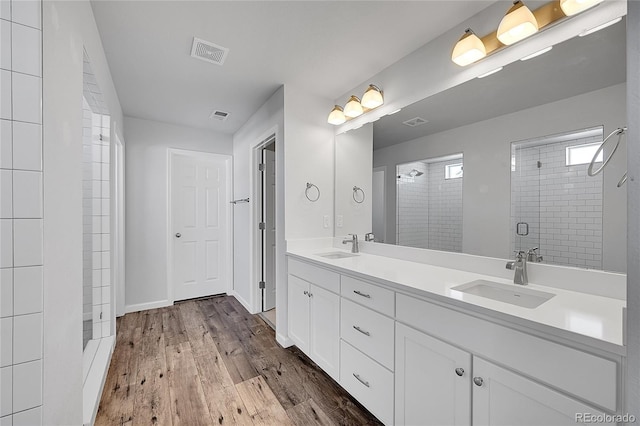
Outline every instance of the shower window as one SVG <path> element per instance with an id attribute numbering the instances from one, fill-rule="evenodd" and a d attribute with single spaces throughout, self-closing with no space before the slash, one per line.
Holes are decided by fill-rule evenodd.
<path id="1" fill-rule="evenodd" d="M 463 164 L 461 163 L 457 163 L 455 164 L 449 164 L 445 166 L 445 179 L 449 179 L 462 178 L 463 176 Z"/>
<path id="2" fill-rule="evenodd" d="M 597 143 L 594 143 L 578 145 L 568 146 L 566 149 L 566 166 L 571 166 L 585 164 L 589 164 L 593 158 L 596 152 L 601 145 L 601 141 Z M 603 152 L 601 149 L 595 162 L 603 162 Z"/>

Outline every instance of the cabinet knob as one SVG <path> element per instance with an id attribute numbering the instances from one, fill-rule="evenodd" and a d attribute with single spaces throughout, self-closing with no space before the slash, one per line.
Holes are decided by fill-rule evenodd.
<path id="1" fill-rule="evenodd" d="M 481 386 L 483 385 L 483 378 L 481 377 L 474 377 L 473 380 L 474 384 L 480 387 Z"/>
<path id="2" fill-rule="evenodd" d="M 456 367 L 455 372 L 458 376 L 462 377 L 464 373 L 464 369 L 462 368 L 457 368 Z"/>

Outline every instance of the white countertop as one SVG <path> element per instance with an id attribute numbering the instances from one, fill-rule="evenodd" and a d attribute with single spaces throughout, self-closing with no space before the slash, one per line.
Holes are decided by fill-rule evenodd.
<path id="1" fill-rule="evenodd" d="M 337 259 L 327 259 L 317 254 L 342 251 L 332 247 L 321 249 L 289 249 L 288 254 L 320 265 L 334 268 L 341 272 L 378 282 L 411 293 L 443 302 L 475 312 L 515 323 L 535 329 L 540 329 L 543 324 L 542 331 L 618 354 L 625 354 L 623 343 L 623 309 L 626 305 L 625 301 L 606 297 L 571 291 L 530 283 L 525 288 L 553 293 L 554 297 L 536 308 L 530 309 L 450 289 L 458 285 L 481 279 L 506 284 L 514 284 L 509 280 L 502 278 L 363 253 L 353 257 Z"/>

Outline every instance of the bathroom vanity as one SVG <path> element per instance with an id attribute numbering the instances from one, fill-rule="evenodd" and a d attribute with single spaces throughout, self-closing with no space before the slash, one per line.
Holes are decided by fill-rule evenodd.
<path id="1" fill-rule="evenodd" d="M 363 253 L 355 255 L 332 248 L 318 249 L 290 249 L 288 253 L 288 292 L 289 336 L 298 347 L 385 424 L 407 425 L 522 424 L 575 424 L 577 416 L 622 414 L 622 396 L 625 349 L 623 345 L 623 300 L 532 284 L 522 288 L 503 278 Z M 542 292 L 553 295 L 535 308 L 529 308 L 452 288 L 479 280 L 518 292 Z M 604 417 L 605 423 L 616 424 L 615 417 Z"/>

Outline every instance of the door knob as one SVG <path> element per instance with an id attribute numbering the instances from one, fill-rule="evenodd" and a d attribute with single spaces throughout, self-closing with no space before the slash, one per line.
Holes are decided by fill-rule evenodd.
<path id="1" fill-rule="evenodd" d="M 176 233 L 175 236 L 177 238 L 181 238 L 181 233 Z"/>
<path id="2" fill-rule="evenodd" d="M 455 372 L 458 376 L 463 376 L 464 372 L 464 369 L 462 368 L 457 368 L 456 367 Z"/>
<path id="3" fill-rule="evenodd" d="M 483 385 L 483 381 L 482 377 L 474 377 L 473 380 L 474 384 L 480 387 L 481 386 Z"/>

